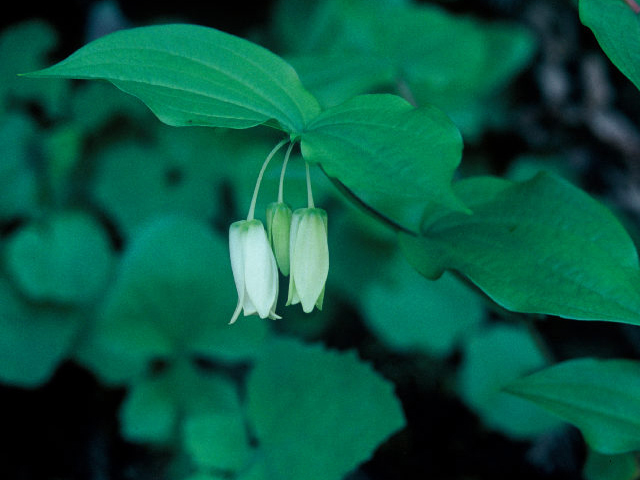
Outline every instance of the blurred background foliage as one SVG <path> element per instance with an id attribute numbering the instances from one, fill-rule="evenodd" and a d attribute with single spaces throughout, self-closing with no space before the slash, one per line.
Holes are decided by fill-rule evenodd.
<path id="1" fill-rule="evenodd" d="M 434 103 L 448 113 L 463 133 L 466 149 L 460 176 L 486 172 L 521 179 L 549 169 L 586 188 L 616 209 L 635 233 L 640 209 L 633 155 L 639 151 L 637 93 L 612 69 L 580 26 L 573 2 L 503 0 L 427 2 L 400 0 L 283 0 L 265 3 L 251 14 L 243 1 L 214 13 L 193 1 L 166 7 L 142 1 L 135 7 L 110 1 L 69 4 L 66 24 L 60 19 L 64 6 L 7 18 L 0 33 L 0 237 L 2 256 L 0 283 L 0 378 L 5 406 L 1 417 L 11 444 L 2 464 L 8 479 L 239 479 L 536 478 L 583 478 L 595 479 L 632 480 L 638 464 L 628 457 L 615 461 L 586 451 L 577 431 L 500 389 L 510 381 L 555 361 L 578 355 L 638 357 L 640 338 L 634 327 L 521 316 L 499 310 L 451 273 L 432 283 L 417 274 L 398 253 L 393 234 L 347 204 L 321 171 L 313 171 L 315 203 L 328 211 L 331 264 L 323 311 L 305 315 L 297 307 L 278 308 L 284 319 L 274 322 L 247 317 L 227 327 L 236 299 L 226 241 L 229 224 L 245 215 L 259 166 L 277 139 L 267 128 L 242 131 L 166 127 L 137 101 L 105 83 L 24 79 L 15 75 L 44 67 L 92 39 L 117 28 L 168 21 L 186 21 L 222 28 L 261 43 L 290 61 L 307 87 L 328 107 L 364 92 L 392 92 L 416 104 Z M 304 166 L 295 151 L 286 176 L 285 199 L 296 208 L 306 201 Z M 386 198 L 368 199 L 396 217 L 416 220 L 423 208 Z M 280 169 L 274 166 L 266 172 L 257 211 L 275 199 Z"/>

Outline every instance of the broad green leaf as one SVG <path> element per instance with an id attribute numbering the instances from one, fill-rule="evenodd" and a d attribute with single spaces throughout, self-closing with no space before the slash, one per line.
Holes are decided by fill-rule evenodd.
<path id="1" fill-rule="evenodd" d="M 402 98 L 391 95 L 379 94 L 375 95 L 362 95 L 322 112 L 308 127 L 302 136 L 301 146 L 303 157 L 310 162 L 319 164 L 330 177 L 335 177 L 353 191 L 376 192 L 418 199 L 425 204 L 429 201 L 452 208 L 464 209 L 451 190 L 451 178 L 461 159 L 462 142 L 459 132 L 444 113 L 433 107 L 414 108 Z"/>
<path id="2" fill-rule="evenodd" d="M 164 122 L 172 126 L 197 125 L 236 128 L 247 128 L 267 122 L 288 132 L 300 132 L 319 111 L 317 101 L 303 87 L 296 73 L 284 60 L 267 50 L 244 39 L 210 28 L 195 25 L 175 24 L 141 27 L 112 33 L 90 43 L 56 65 L 28 75 L 35 77 L 54 77 L 109 80 L 122 90 L 139 98 Z"/>
<path id="3" fill-rule="evenodd" d="M 3 276 L 0 280 L 0 303 L 2 307 L 0 318 L 0 382 L 6 383 L 25 388 L 36 388 L 47 382 L 57 367 L 71 352 L 72 346 L 82 325 L 83 318 L 78 311 L 50 305 L 37 305 L 26 301 L 22 296 Z"/>
<path id="4" fill-rule="evenodd" d="M 36 302 L 56 302 L 68 304 L 76 304 L 96 300 L 104 291 L 111 274 L 114 260 L 107 234 L 99 223 L 92 217 L 84 213 L 76 212 L 64 212 L 27 224 L 10 238 L 6 247 L 5 257 L 8 273 L 25 295 Z"/>
<path id="5" fill-rule="evenodd" d="M 581 22 L 592 30 L 597 40 L 604 52 L 618 69 L 633 82 L 636 87 L 640 89 L 640 52 L 637 41 L 640 36 L 640 17 L 622 0 L 579 0 L 579 13 Z"/>
<path id="6" fill-rule="evenodd" d="M 525 401 L 502 392 L 503 387 L 519 377 L 547 365 L 543 352 L 526 329 L 509 325 L 495 325 L 480 330 L 466 336 L 463 351 L 463 361 L 458 373 L 458 389 L 462 400 L 481 417 L 485 425 L 492 429 L 497 430 L 515 439 L 531 439 L 561 424 L 558 420 L 540 408 Z"/>
<path id="7" fill-rule="evenodd" d="M 448 355 L 461 337 L 479 324 L 485 314 L 482 299 L 450 274 L 446 274 L 436 281 L 428 281 L 408 265 L 404 259 L 399 258 L 391 263 L 392 278 L 386 279 L 379 274 L 360 294 L 365 322 L 382 341 L 398 352 L 410 352 L 421 351 L 440 356 Z M 380 268 L 380 258 L 375 264 Z"/>
<path id="8" fill-rule="evenodd" d="M 583 470 L 583 476 L 585 480 L 636 480 L 640 474 L 640 464 L 634 453 L 628 453 L 616 455 L 604 455 L 590 449 Z"/>
<path id="9" fill-rule="evenodd" d="M 512 311 L 549 314 L 581 320 L 603 320 L 640 324 L 640 274 L 636 249 L 628 234 L 611 212 L 582 191 L 564 181 L 545 174 L 541 174 L 528 181 L 518 182 L 487 178 L 475 178 L 459 182 L 454 190 L 474 213 L 470 215 L 453 213 L 438 217 L 427 215 L 420 238 L 401 234 L 400 241 L 411 263 L 428 278 L 436 278 L 446 269 L 455 270 L 466 276 L 498 304 Z"/>
<path id="10" fill-rule="evenodd" d="M 230 268 L 227 242 L 212 233 L 204 223 L 177 216 L 165 216 L 153 220 L 135 236 L 123 256 L 116 280 L 105 301 L 81 356 L 104 380 L 113 383 L 124 383 L 146 371 L 154 360 L 172 358 L 197 358 L 201 356 L 216 361 L 244 361 L 258 354 L 268 327 L 264 321 L 256 317 L 248 317 L 231 329 L 227 325 L 238 300 Z"/>
<path id="11" fill-rule="evenodd" d="M 355 352 L 341 353 L 326 350 L 319 346 L 308 346 L 292 340 L 279 340 L 271 343 L 250 374 L 247 387 L 249 420 L 253 426 L 270 477 L 282 480 L 340 480 L 349 472 L 370 457 L 378 444 L 405 424 L 400 404 L 393 394 L 393 386 L 374 372 L 372 368 L 358 359 Z"/>
<path id="12" fill-rule="evenodd" d="M 604 360 L 583 358 L 563 362 L 513 382 L 507 388 L 508 392 L 530 401 L 578 427 L 582 432 L 588 444 L 596 451 L 606 454 L 617 454 L 640 450 L 640 362 L 620 359 Z"/>

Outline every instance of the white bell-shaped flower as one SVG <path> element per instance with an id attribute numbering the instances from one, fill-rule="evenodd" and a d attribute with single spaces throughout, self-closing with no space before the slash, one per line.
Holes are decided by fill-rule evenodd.
<path id="1" fill-rule="evenodd" d="M 233 274 L 238 294 L 238 303 L 230 322 L 234 323 L 243 308 L 245 316 L 257 313 L 261 318 L 281 319 L 275 312 L 278 293 L 278 271 L 275 258 L 271 248 L 262 222 L 255 219 L 234 222 L 230 227 L 229 234 L 230 257 Z"/>
<path id="2" fill-rule="evenodd" d="M 304 313 L 310 313 L 315 306 L 321 310 L 323 301 L 325 285 L 329 269 L 329 258 L 327 234 L 327 214 L 323 209 L 315 208 L 300 208 L 293 213 L 290 232 L 290 278 L 287 305 L 301 303 Z"/>

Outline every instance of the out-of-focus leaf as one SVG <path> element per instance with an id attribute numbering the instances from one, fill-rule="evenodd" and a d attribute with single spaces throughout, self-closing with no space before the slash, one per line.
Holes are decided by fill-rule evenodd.
<path id="1" fill-rule="evenodd" d="M 82 318 L 78 312 L 60 307 L 37 305 L 27 302 L 9 283 L 5 278 L 0 278 L 0 303 L 2 307 L 0 318 L 0 381 L 25 388 L 36 388 L 47 382 L 60 362 L 68 356 L 81 326 Z"/>
<path id="2" fill-rule="evenodd" d="M 54 80 L 50 82 L 41 82 L 33 79 L 19 78 L 17 74 L 38 69 L 46 65 L 48 53 L 56 47 L 58 36 L 54 29 L 48 24 L 40 20 L 30 20 L 9 27 L 3 30 L 0 36 L 0 113 L 7 109 L 7 104 L 11 98 L 29 101 L 35 101 L 41 104 L 47 113 L 53 116 L 58 115 L 68 98 L 69 88 L 69 82 L 62 80 Z"/>
<path id="3" fill-rule="evenodd" d="M 456 270 L 466 276 L 495 301 L 506 309 L 521 312 L 551 314 L 580 320 L 604 320 L 640 324 L 640 272 L 637 253 L 631 238 L 611 212 L 582 191 L 564 181 L 546 174 L 541 174 L 526 182 L 512 182 L 497 179 L 473 178 L 459 182 L 454 190 L 474 213 L 470 215 L 453 213 L 435 218 L 426 217 L 421 238 L 401 234 L 400 240 L 411 263 L 428 278 L 435 278 L 445 269 Z"/>
<path id="4" fill-rule="evenodd" d="M 636 87 L 640 89 L 640 54 L 637 48 L 637 39 L 640 35 L 640 24 L 637 14 L 624 1 L 598 0 L 579 0 L 579 13 L 581 22 L 592 30 L 599 44 L 605 53 L 621 72 L 631 80 Z"/>
<path id="5" fill-rule="evenodd" d="M 41 302 L 55 302 L 67 304 L 79 304 L 97 299 L 104 291 L 112 271 L 113 257 L 108 237 L 102 226 L 92 217 L 84 213 L 76 212 L 63 212 L 28 224 L 15 233 L 8 241 L 5 256 L 8 272 L 23 293 L 34 301 Z"/>
<path id="6" fill-rule="evenodd" d="M 211 411 L 207 413 L 189 416 L 184 423 L 184 439 L 185 447 L 191 455 L 195 463 L 205 468 L 211 468 L 234 471 L 240 469 L 248 461 L 250 453 L 249 442 L 243 417 L 237 413 L 231 416 L 228 412 Z"/>
<path id="7" fill-rule="evenodd" d="M 396 76 L 394 67 L 382 58 L 360 54 L 334 53 L 292 57 L 287 59 L 295 68 L 304 85 L 319 101 L 323 107 L 331 107 L 359 94 L 375 91 L 380 88 L 393 84 Z"/>
<path id="8" fill-rule="evenodd" d="M 226 144 L 224 136 L 210 131 L 212 140 L 207 142 L 197 129 L 172 129 L 152 144 L 145 144 L 133 141 L 116 142 L 101 150 L 94 159 L 97 164 L 92 194 L 98 203 L 111 215 L 124 236 L 129 236 L 153 217 L 164 214 L 182 214 L 204 221 L 210 221 L 219 213 L 221 197 L 217 194 L 224 179 L 221 166 L 235 160 Z"/>
<path id="9" fill-rule="evenodd" d="M 106 82 L 82 82 L 76 86 L 70 99 L 70 119 L 74 127 L 85 133 L 93 133 L 111 122 L 118 120 L 120 124 L 126 124 L 145 125 L 152 118 L 151 114 L 142 103 L 130 96 L 124 95 L 112 85 Z M 42 83 L 42 80 L 37 80 Z"/>
<path id="10" fill-rule="evenodd" d="M 585 480 L 636 480 L 640 474 L 640 465 L 638 460 L 633 453 L 628 453 L 616 455 L 607 455 L 601 454 L 593 450 L 589 450 L 586 462 L 583 469 L 583 475 Z"/>
<path id="11" fill-rule="evenodd" d="M 542 367 L 547 363 L 541 351 L 528 332 L 524 329 L 507 325 L 499 325 L 486 328 L 466 337 L 463 362 L 459 371 L 458 386 L 462 400 L 476 412 L 487 426 L 516 439 L 532 438 L 559 425 L 559 421 L 543 410 L 523 400 L 512 396 L 502 391 L 503 387 L 522 375 Z"/>
<path id="12" fill-rule="evenodd" d="M 250 375 L 247 386 L 249 419 L 254 427 L 269 478 L 319 480 L 338 480 L 362 462 L 368 459 L 379 443 L 404 425 L 402 410 L 390 384 L 374 372 L 369 365 L 362 363 L 353 352 L 343 353 L 328 351 L 319 346 L 307 346 L 292 340 L 272 341 Z"/>
<path id="13" fill-rule="evenodd" d="M 187 218 L 168 216 L 151 221 L 133 240 L 124 254 L 116 280 L 95 323 L 93 333 L 82 350 L 82 358 L 106 381 L 117 383 L 125 382 L 144 372 L 155 359 L 204 356 L 214 360 L 239 361 L 249 359 L 257 355 L 267 330 L 265 321 L 256 317 L 245 317 L 230 329 L 227 325 L 235 307 L 237 295 L 232 277 L 227 244 L 224 240 L 215 235 L 202 223 Z"/>
<path id="14" fill-rule="evenodd" d="M 244 461 L 234 461 L 224 456 L 229 456 L 227 438 L 212 438 L 209 427 L 214 425 L 206 420 L 215 417 L 219 422 L 238 425 L 242 424 L 242 418 L 237 391 L 234 384 L 225 378 L 211 374 L 206 374 L 195 369 L 194 365 L 182 359 L 169 363 L 163 371 L 139 379 L 130 389 L 120 411 L 121 433 L 127 440 L 138 443 L 150 443 L 156 445 L 167 445 L 180 440 L 184 442 L 186 449 L 198 464 L 208 468 L 233 469 L 239 468 Z M 236 451 L 234 459 L 238 459 L 241 451 L 248 448 L 247 444 L 239 444 L 240 437 L 236 437 Z"/>
<path id="15" fill-rule="evenodd" d="M 214 29 L 195 25 L 174 24 L 142 27 L 119 31 L 100 38 L 88 44 L 58 64 L 29 75 L 35 77 L 53 77 L 109 80 L 122 90 L 139 98 L 164 122 L 173 126 L 196 125 L 236 128 L 246 128 L 268 122 L 288 132 L 300 132 L 308 121 L 317 115 L 319 107 L 314 97 L 304 89 L 294 70 L 280 57 L 249 41 Z"/>
<path id="16" fill-rule="evenodd" d="M 617 454 L 640 450 L 640 362 L 628 360 L 601 360 L 585 358 L 563 362 L 515 381 L 508 385 L 507 391 L 530 401 L 578 427 L 582 432 L 588 444 L 596 451 L 606 454 Z"/>
<path id="17" fill-rule="evenodd" d="M 451 13 L 439 6 L 427 3 L 360 0 L 326 0 L 309 6 L 297 0 L 279 1 L 274 15 L 273 34 L 282 44 L 282 50 L 291 53 L 295 65 L 299 65 L 302 81 L 327 106 L 334 105 L 357 94 L 387 91 L 400 94 L 420 105 L 434 105 L 446 112 L 467 138 L 475 138 L 504 115 L 496 107 L 495 93 L 506 87 L 532 60 L 536 45 L 535 37 L 519 24 L 502 22 L 488 22 L 469 16 Z M 376 73 L 368 76 L 372 83 L 364 82 L 363 72 L 376 67 Z M 333 56 L 345 59 L 322 63 Z M 367 62 L 367 67 L 355 68 L 361 62 Z"/>
<path id="18" fill-rule="evenodd" d="M 390 193 L 401 197 L 418 198 L 425 203 L 431 202 L 455 209 L 464 209 L 451 190 L 451 178 L 461 159 L 462 142 L 459 132 L 444 113 L 435 108 L 425 107 L 416 109 L 398 96 L 378 94 L 358 96 L 340 105 L 327 109 L 312 122 L 302 137 L 301 146 L 303 157 L 308 161 L 319 164 L 329 176 L 334 177 L 354 191 Z"/>
<path id="19" fill-rule="evenodd" d="M 0 120 L 0 156 L 2 160 L 0 164 L 0 218 L 7 219 L 33 214 L 38 208 L 38 180 L 34 168 L 33 147 L 40 138 L 35 124 L 31 118 L 22 114 L 10 114 Z"/>
<path id="20" fill-rule="evenodd" d="M 130 388 L 120 410 L 120 430 L 123 437 L 129 441 L 144 443 L 169 443 L 174 437 L 177 431 L 178 415 L 178 406 L 172 397 L 171 384 L 166 377 L 156 380 L 143 380 L 136 383 Z"/>
<path id="21" fill-rule="evenodd" d="M 392 279 L 379 278 L 371 283 L 368 289 L 361 293 L 364 318 L 368 326 L 390 347 L 401 352 L 422 351 L 440 356 L 447 355 L 466 332 L 470 331 L 483 319 L 484 311 L 482 299 L 450 274 L 446 274 L 436 281 L 427 281 L 401 258 L 391 264 Z"/>
<path id="22" fill-rule="evenodd" d="M 67 205 L 70 201 L 70 196 L 73 191 L 72 182 L 72 174 L 81 157 L 82 141 L 82 133 L 75 125 L 69 124 L 65 124 L 53 129 L 48 130 L 48 134 L 44 139 L 44 147 L 46 162 L 45 175 L 52 198 L 51 203 L 58 205 Z"/>

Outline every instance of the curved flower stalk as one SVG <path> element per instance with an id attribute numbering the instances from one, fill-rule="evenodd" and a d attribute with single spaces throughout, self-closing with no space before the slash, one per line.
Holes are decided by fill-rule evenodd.
<path id="1" fill-rule="evenodd" d="M 231 264 L 235 283 L 238 294 L 238 304 L 229 323 L 234 323 L 243 309 L 245 317 L 256 313 L 262 318 L 280 319 L 275 310 L 278 294 L 278 272 L 274 255 L 272 251 L 262 222 L 255 219 L 235 222 L 230 226 L 229 241 Z"/>
<path id="2" fill-rule="evenodd" d="M 287 305 L 301 303 L 304 313 L 310 313 L 314 307 L 322 308 L 326 280 L 328 275 L 329 263 L 327 232 L 327 215 L 325 211 L 314 206 L 309 169 L 306 163 L 308 207 L 299 209 L 292 213 L 291 208 L 283 201 L 283 182 L 286 167 L 293 145 L 289 145 L 284 161 L 280 178 L 278 201 L 270 204 L 267 209 L 267 234 L 261 221 L 254 219 L 256 201 L 263 174 L 271 158 L 289 140 L 282 140 L 270 153 L 263 164 L 258 176 L 247 219 L 235 222 L 230 226 L 229 239 L 231 264 L 239 301 L 229 323 L 234 323 L 243 310 L 245 315 L 257 314 L 262 318 L 280 319 L 275 310 L 278 294 L 278 268 L 285 276 L 290 275 Z"/>

